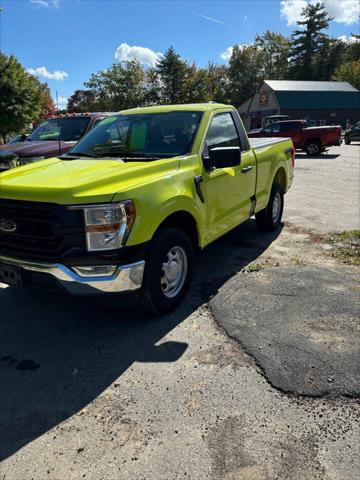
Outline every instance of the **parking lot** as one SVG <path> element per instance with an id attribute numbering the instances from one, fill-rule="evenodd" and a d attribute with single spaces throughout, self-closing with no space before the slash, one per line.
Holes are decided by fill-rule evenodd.
<path id="1" fill-rule="evenodd" d="M 19 290 L 0 285 L 1 340 L 1 479 L 31 480 L 112 479 L 151 480 L 165 479 L 284 480 L 356 480 L 360 469 L 358 450 L 360 440 L 359 375 L 359 268 L 342 263 L 331 254 L 334 248 L 326 234 L 335 231 L 359 229 L 359 144 L 332 148 L 318 159 L 297 154 L 294 185 L 285 198 L 284 227 L 274 234 L 259 234 L 252 219 L 200 253 L 191 292 L 182 306 L 172 314 L 158 318 L 124 307 L 119 299 L 80 299 Z"/>

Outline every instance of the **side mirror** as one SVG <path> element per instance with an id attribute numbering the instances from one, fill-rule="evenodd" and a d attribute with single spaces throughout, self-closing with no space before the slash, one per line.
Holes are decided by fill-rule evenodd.
<path id="1" fill-rule="evenodd" d="M 240 165 L 241 159 L 241 153 L 239 147 L 217 147 L 209 150 L 209 163 L 212 168 L 223 168 L 236 166 Z"/>
<path id="2" fill-rule="evenodd" d="M 22 134 L 21 136 L 21 140 L 22 142 L 26 141 L 27 137 L 27 135 L 26 134 Z"/>

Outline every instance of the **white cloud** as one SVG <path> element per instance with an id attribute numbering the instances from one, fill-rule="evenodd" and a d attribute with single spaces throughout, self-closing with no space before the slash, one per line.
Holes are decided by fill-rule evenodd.
<path id="1" fill-rule="evenodd" d="M 351 36 L 347 37 L 346 35 L 342 35 L 337 38 L 337 39 L 344 42 L 345 43 L 355 43 L 360 42 L 360 40 L 357 38 L 353 36 Z"/>
<path id="2" fill-rule="evenodd" d="M 67 107 L 68 97 L 58 96 L 58 105 L 61 110 L 66 108 Z M 54 100 L 55 106 L 56 104 L 56 97 Z"/>
<path id="3" fill-rule="evenodd" d="M 146 47 L 138 46 L 131 46 L 126 43 L 122 43 L 117 49 L 115 53 L 115 59 L 120 62 L 120 61 L 133 60 L 137 60 L 144 65 L 155 66 L 157 61 L 161 58 L 162 54 L 160 52 L 156 52 Z"/>
<path id="4" fill-rule="evenodd" d="M 37 7 L 48 7 L 52 6 L 57 8 L 59 6 L 60 0 L 30 0 L 30 4 L 31 3 Z"/>
<path id="5" fill-rule="evenodd" d="M 360 4 L 358 0 L 323 0 L 325 7 L 325 9 L 330 16 L 334 17 L 334 21 L 338 23 L 343 23 L 348 25 L 359 22 L 360 8 Z M 281 17 L 285 18 L 288 26 L 296 24 L 297 21 L 301 19 L 301 14 L 304 7 L 309 3 L 315 4 L 319 0 L 282 0 L 280 3 L 280 9 Z"/>
<path id="6" fill-rule="evenodd" d="M 230 46 L 224 51 L 220 54 L 220 58 L 227 61 L 231 58 L 233 50 L 233 46 Z M 242 44 L 238 44 L 238 46 L 240 49 L 240 50 L 251 45 L 252 44 L 243 43 Z"/>
<path id="7" fill-rule="evenodd" d="M 52 80 L 56 80 L 61 81 L 68 77 L 68 73 L 64 71 L 56 70 L 52 73 L 48 71 L 46 67 L 38 67 L 36 68 L 31 68 L 27 69 L 28 73 L 29 73 L 35 76 L 41 77 Z"/>
<path id="8" fill-rule="evenodd" d="M 307 3 L 306 0 L 282 0 L 280 3 L 280 9 L 281 17 L 286 18 L 288 26 L 296 24 L 296 21 L 300 19 L 302 10 L 306 7 Z"/>
<path id="9" fill-rule="evenodd" d="M 231 58 L 233 50 L 233 47 L 228 47 L 227 49 L 220 54 L 221 59 L 225 60 L 229 60 Z"/>

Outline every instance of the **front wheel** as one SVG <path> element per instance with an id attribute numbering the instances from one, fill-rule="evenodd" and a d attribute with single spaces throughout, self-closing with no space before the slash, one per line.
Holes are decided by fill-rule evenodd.
<path id="1" fill-rule="evenodd" d="M 350 139 L 349 135 L 345 135 L 345 136 L 344 140 L 346 145 L 349 145 L 351 143 L 351 139 Z"/>
<path id="2" fill-rule="evenodd" d="M 192 276 L 194 256 L 191 242 L 187 235 L 181 230 L 173 228 L 165 228 L 160 230 L 155 236 L 150 246 L 150 252 L 146 263 L 142 290 L 141 295 L 141 305 L 147 310 L 156 313 L 165 313 L 175 309 L 184 298 L 190 286 Z"/>
<path id="3" fill-rule="evenodd" d="M 267 207 L 259 212 L 255 216 L 256 222 L 259 229 L 263 231 L 270 232 L 275 230 L 280 226 L 283 211 L 284 201 L 284 193 L 282 188 L 279 184 L 274 184 L 272 188 L 269 200 Z"/>

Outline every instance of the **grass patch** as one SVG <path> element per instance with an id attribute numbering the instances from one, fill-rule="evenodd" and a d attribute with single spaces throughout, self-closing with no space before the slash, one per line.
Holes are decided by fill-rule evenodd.
<path id="1" fill-rule="evenodd" d="M 332 233 L 328 235 L 328 239 L 335 247 L 331 254 L 333 257 L 346 264 L 356 266 L 360 266 L 360 230 L 351 230 L 337 233 Z"/>
<path id="2" fill-rule="evenodd" d="M 266 267 L 262 264 L 258 263 L 255 263 L 253 264 L 248 265 L 241 270 L 242 273 L 251 273 L 260 271 Z"/>

